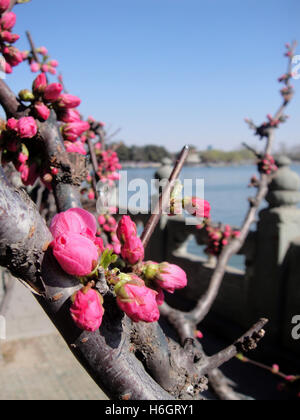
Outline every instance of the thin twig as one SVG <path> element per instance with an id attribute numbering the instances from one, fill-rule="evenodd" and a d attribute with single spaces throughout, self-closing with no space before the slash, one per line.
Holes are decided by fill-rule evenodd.
<path id="1" fill-rule="evenodd" d="M 99 181 L 99 178 L 97 174 L 98 169 L 98 165 L 97 158 L 95 152 L 94 146 L 92 141 L 89 137 L 88 140 L 88 146 L 91 159 L 91 161 L 93 168 L 92 181 L 93 187 L 95 194 L 96 199 L 98 199 L 99 195 L 97 189 L 97 181 Z"/>
<path id="2" fill-rule="evenodd" d="M 28 31 L 26 31 L 26 35 L 28 39 L 31 49 L 32 54 L 34 59 L 37 63 L 41 64 L 40 61 L 39 57 L 36 50 L 35 45 L 32 38 L 31 33 Z"/>
<path id="3" fill-rule="evenodd" d="M 174 183 L 178 178 L 188 156 L 190 148 L 187 144 L 183 149 L 171 175 L 169 179 L 169 182 L 163 193 L 160 197 L 159 201 L 155 209 L 154 214 L 150 218 L 147 224 L 141 237 L 142 242 L 144 247 L 146 248 L 157 225 L 158 224 L 162 214 L 170 203 L 170 196 L 173 186 L 174 188 Z"/>

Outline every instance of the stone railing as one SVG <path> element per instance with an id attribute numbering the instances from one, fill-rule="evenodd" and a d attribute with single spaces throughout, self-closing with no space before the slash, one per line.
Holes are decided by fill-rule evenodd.
<path id="1" fill-rule="evenodd" d="M 227 268 L 222 286 L 213 308 L 213 313 L 239 327 L 246 328 L 261 317 L 269 318 L 268 334 L 269 342 L 278 348 L 290 350 L 294 353 L 300 353 L 300 341 L 292 339 L 292 319 L 295 315 L 300 314 L 300 209 L 296 207 L 300 200 L 300 180 L 297 174 L 289 169 L 290 161 L 282 156 L 278 161 L 279 169 L 271 185 L 267 199 L 269 206 L 260 212 L 256 231 L 249 234 L 247 241 L 241 252 L 245 259 L 245 269 L 241 270 L 231 267 Z M 195 301 L 203 294 L 207 287 L 215 266 L 215 258 L 201 257 L 188 252 L 188 243 L 193 235 L 199 247 L 206 244 L 205 233 L 194 226 L 186 226 L 184 218 L 178 217 L 169 217 L 163 216 L 160 223 L 153 236 L 147 252 L 147 258 L 159 262 L 166 260 L 179 265 L 188 273 L 189 284 L 186 290 L 180 292 L 180 296 L 191 301 Z M 141 215 L 132 216 L 138 224 L 145 224 L 149 216 Z"/>

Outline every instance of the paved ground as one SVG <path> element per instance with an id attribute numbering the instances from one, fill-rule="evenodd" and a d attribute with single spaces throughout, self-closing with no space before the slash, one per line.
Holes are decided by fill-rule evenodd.
<path id="1" fill-rule="evenodd" d="M 0 361 L 0 400 L 102 400 L 106 398 L 72 355 L 52 324 L 28 290 L 18 282 L 16 282 L 5 312 L 7 337 L 6 341 L 0 341 L 1 351 L 3 357 Z M 224 366 L 225 373 L 236 382 L 240 384 L 239 391 L 256 399 L 271 400 L 286 399 L 285 395 L 277 392 L 277 386 L 280 381 L 275 378 L 267 372 L 242 364 L 235 359 Z M 228 345 L 204 329 L 205 339 L 205 348 L 212 354 Z"/>
<path id="2" fill-rule="evenodd" d="M 21 284 L 16 283 L 5 314 L 7 339 L 0 342 L 2 357 L 0 361 L 0 400 L 102 400 L 107 398 L 83 369 L 71 353 L 49 320 L 30 293 Z"/>

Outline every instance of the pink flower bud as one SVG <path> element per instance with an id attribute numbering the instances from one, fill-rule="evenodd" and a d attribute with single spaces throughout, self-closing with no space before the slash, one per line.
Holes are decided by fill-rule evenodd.
<path id="1" fill-rule="evenodd" d="M 104 215 L 100 215 L 98 218 L 99 225 L 102 226 L 106 223 L 106 219 Z"/>
<path id="2" fill-rule="evenodd" d="M 195 197 L 191 198 L 188 198 L 184 199 L 184 207 L 187 212 L 193 216 L 205 218 L 210 218 L 210 213 L 211 207 L 209 203 L 205 200 Z"/>
<path id="3" fill-rule="evenodd" d="M 10 4 L 10 0 L 0 0 L 0 13 L 3 13 L 4 12 L 9 8 Z"/>
<path id="4" fill-rule="evenodd" d="M 37 93 L 39 93 L 44 91 L 47 85 L 47 79 L 45 74 L 43 73 L 42 73 L 34 80 L 33 85 L 33 91 Z"/>
<path id="5" fill-rule="evenodd" d="M 0 35 L 1 35 L 1 39 L 5 42 L 12 44 L 19 40 L 20 36 L 16 34 L 12 34 L 11 32 L 7 31 L 2 31 Z M 22 53 L 22 57 L 23 59 L 23 55 Z"/>
<path id="6" fill-rule="evenodd" d="M 3 51 L 3 54 L 7 62 L 13 67 L 17 66 L 19 64 L 23 61 L 22 53 L 16 48 L 11 46 L 12 47 L 5 47 Z"/>
<path id="7" fill-rule="evenodd" d="M 41 102 L 37 102 L 36 104 L 35 102 L 34 108 L 36 112 L 38 117 L 45 121 L 48 120 L 48 119 L 50 115 L 50 110 L 46 105 Z"/>
<path id="8" fill-rule="evenodd" d="M 120 275 L 121 280 L 115 287 L 115 292 L 117 296 L 117 303 L 121 310 L 122 310 L 135 322 L 141 321 L 150 323 L 158 321 L 160 315 L 156 300 L 157 292 L 146 287 L 144 281 L 133 275 Z"/>
<path id="9" fill-rule="evenodd" d="M 16 14 L 12 12 L 8 12 L 8 13 L 1 17 L 0 22 L 1 28 L 4 30 L 9 30 L 13 28 L 15 26 L 16 22 Z"/>
<path id="10" fill-rule="evenodd" d="M 47 64 L 43 64 L 41 67 L 42 72 L 47 73 L 49 70 L 49 66 Z"/>
<path id="11" fill-rule="evenodd" d="M 44 95 L 44 99 L 49 102 L 53 102 L 57 101 L 63 89 L 63 86 L 59 83 L 54 83 L 49 85 L 45 88 Z"/>
<path id="12" fill-rule="evenodd" d="M 101 325 L 104 312 L 103 305 L 103 298 L 96 290 L 85 287 L 73 295 L 72 300 L 72 305 L 70 311 L 73 319 L 75 323 L 80 329 L 93 332 L 99 329 Z"/>
<path id="13" fill-rule="evenodd" d="M 80 105 L 81 101 L 78 97 L 68 94 L 62 94 L 59 99 L 58 106 L 62 108 L 70 109 L 78 107 Z"/>
<path id="14" fill-rule="evenodd" d="M 6 128 L 9 130 L 17 131 L 18 120 L 15 119 L 15 118 L 12 118 L 8 119 L 8 120 L 6 124 Z"/>
<path id="15" fill-rule="evenodd" d="M 87 131 L 90 127 L 89 123 L 82 121 L 78 121 L 76 122 L 68 123 L 63 129 L 63 136 L 65 140 L 72 141 L 76 141 L 80 135 Z"/>
<path id="16" fill-rule="evenodd" d="M 58 67 L 59 64 L 57 60 L 51 60 L 49 63 L 50 66 L 54 67 Z"/>
<path id="17" fill-rule="evenodd" d="M 50 226 L 50 230 L 54 238 L 61 236 L 62 234 L 75 233 L 82 235 L 90 239 L 94 240 L 97 230 L 97 225 L 95 217 L 87 211 L 79 208 L 72 208 L 65 212 L 62 212 L 56 215 L 53 219 Z"/>
<path id="18" fill-rule="evenodd" d="M 37 50 L 40 54 L 45 55 L 49 54 L 48 53 L 48 51 L 46 47 L 42 46 L 43 47 L 39 47 Z"/>
<path id="19" fill-rule="evenodd" d="M 74 142 L 68 142 L 66 141 L 64 142 L 66 150 L 69 153 L 75 153 L 83 155 L 87 155 L 87 151 L 85 149 L 83 145 L 80 141 Z"/>
<path id="20" fill-rule="evenodd" d="M 18 161 L 21 163 L 25 163 L 28 159 L 28 156 L 23 153 L 19 153 L 18 157 Z"/>
<path id="21" fill-rule="evenodd" d="M 187 285 L 187 276 L 185 272 L 181 268 L 176 265 L 170 264 L 166 262 L 159 265 L 159 269 L 154 281 L 160 287 L 170 293 L 174 293 L 175 290 L 185 288 Z"/>
<path id="22" fill-rule="evenodd" d="M 49 73 L 53 75 L 56 75 L 57 74 L 57 70 L 54 68 L 50 66 L 48 68 Z"/>
<path id="23" fill-rule="evenodd" d="M 82 121 L 79 113 L 76 109 L 66 109 L 59 112 L 58 113 L 58 120 L 67 123 Z"/>
<path id="24" fill-rule="evenodd" d="M 32 117 L 24 117 L 19 120 L 18 121 L 17 127 L 20 138 L 33 138 L 37 133 L 37 125 L 35 119 Z"/>
<path id="25" fill-rule="evenodd" d="M 276 374 L 280 372 L 280 368 L 278 364 L 274 364 L 272 367 L 272 373 Z"/>
<path id="26" fill-rule="evenodd" d="M 97 247 L 92 240 L 77 233 L 67 233 L 58 237 L 52 242 L 53 254 L 63 270 L 69 274 L 79 276 L 85 276 L 91 273 L 97 264 L 99 256 Z"/>
<path id="27" fill-rule="evenodd" d="M 117 231 L 117 235 L 120 242 L 124 244 L 127 241 L 132 237 L 136 237 L 137 235 L 137 231 L 136 224 L 131 220 L 130 216 L 123 216 L 118 225 Z"/>
<path id="28" fill-rule="evenodd" d="M 195 333 L 195 337 L 199 339 L 203 339 L 204 337 L 202 332 L 198 330 L 196 330 Z"/>
<path id="29" fill-rule="evenodd" d="M 143 260 L 144 258 L 144 248 L 142 243 L 139 237 L 135 236 L 134 238 L 134 236 L 130 238 L 122 245 L 121 252 L 122 258 L 129 263 L 129 264 L 134 265 Z"/>
<path id="30" fill-rule="evenodd" d="M 12 67 L 9 63 L 5 63 L 5 73 L 7 74 L 11 74 L 13 71 Z"/>
<path id="31" fill-rule="evenodd" d="M 88 194 L 88 197 L 90 201 L 95 200 L 95 194 L 93 190 L 90 190 Z"/>

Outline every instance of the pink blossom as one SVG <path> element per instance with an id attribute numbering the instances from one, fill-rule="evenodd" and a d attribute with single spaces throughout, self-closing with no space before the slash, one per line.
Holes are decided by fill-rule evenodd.
<path id="1" fill-rule="evenodd" d="M 103 225 L 106 223 L 106 219 L 104 215 L 100 215 L 98 218 L 98 221 L 101 227 Z"/>
<path id="2" fill-rule="evenodd" d="M 48 53 L 48 51 L 46 47 L 43 46 L 38 48 L 38 52 L 43 55 L 47 55 Z"/>
<path id="3" fill-rule="evenodd" d="M 140 279 L 133 275 L 129 276 L 125 275 L 121 281 L 115 286 L 115 290 L 117 297 L 117 303 L 121 310 L 122 310 L 135 322 L 141 321 L 150 323 L 158 321 L 160 315 L 156 300 L 157 292 L 146 287 L 144 282 Z"/>
<path id="4" fill-rule="evenodd" d="M 20 152 L 18 156 L 18 160 L 20 163 L 24 163 L 28 160 L 28 156 L 21 152 L 21 154 Z"/>
<path id="5" fill-rule="evenodd" d="M 9 130 L 17 131 L 18 120 L 15 119 L 15 118 L 12 118 L 8 119 L 8 120 L 6 124 L 6 128 Z"/>
<path id="6" fill-rule="evenodd" d="M 12 44 L 19 40 L 20 36 L 16 34 L 13 34 L 9 31 L 2 31 L 1 34 L 1 39 L 6 42 Z M 23 53 L 22 56 L 23 58 Z"/>
<path id="7" fill-rule="evenodd" d="M 21 52 L 16 48 L 11 46 L 12 47 L 5 47 L 3 51 L 3 54 L 7 62 L 13 67 L 17 66 L 19 64 L 23 61 L 23 57 Z"/>
<path id="8" fill-rule="evenodd" d="M 72 300 L 72 305 L 70 311 L 73 319 L 75 323 L 80 329 L 93 332 L 99 329 L 101 325 L 104 312 L 103 305 L 102 307 L 103 299 L 102 297 L 96 290 L 85 287 L 73 295 Z"/>
<path id="9" fill-rule="evenodd" d="M 0 13 L 2 13 L 8 9 L 10 5 L 10 0 L 0 0 Z"/>
<path id="10" fill-rule="evenodd" d="M 44 99 L 49 102 L 53 102 L 57 101 L 63 89 L 63 86 L 59 83 L 54 83 L 49 85 L 45 88 L 44 95 Z"/>
<path id="11" fill-rule="evenodd" d="M 34 62 L 30 64 L 30 69 L 32 72 L 33 73 L 37 73 L 40 69 L 41 68 L 40 64 L 39 64 L 35 62 Z"/>
<path id="12" fill-rule="evenodd" d="M 57 60 L 52 60 L 49 62 L 50 66 L 54 67 L 58 67 L 59 64 Z"/>
<path id="13" fill-rule="evenodd" d="M 94 240 L 97 230 L 97 225 L 95 217 L 87 211 L 79 208 L 73 208 L 63 212 L 57 214 L 53 219 L 50 226 L 50 230 L 54 238 L 56 238 L 64 234 L 72 233 L 76 233 L 84 236 L 90 239 Z"/>
<path id="14" fill-rule="evenodd" d="M 20 138 L 33 138 L 37 133 L 37 125 L 35 119 L 32 117 L 24 117 L 19 120 L 17 125 L 18 131 Z"/>
<path id="15" fill-rule="evenodd" d="M 92 240 L 80 234 L 69 232 L 58 237 L 52 242 L 53 254 L 63 270 L 69 274 L 79 276 L 85 276 L 91 273 L 97 264 L 99 256 L 97 247 Z"/>
<path id="16" fill-rule="evenodd" d="M 13 28 L 15 26 L 16 22 L 16 14 L 12 12 L 9 12 L 2 16 L 0 20 L 0 24 L 3 30 L 9 30 Z"/>
<path id="17" fill-rule="evenodd" d="M 77 153 L 82 155 L 86 155 L 87 153 L 83 145 L 80 141 L 76 141 L 78 142 L 64 142 L 66 150 L 69 153 Z"/>
<path id="18" fill-rule="evenodd" d="M 45 73 L 47 73 L 49 70 L 49 66 L 47 64 L 43 64 L 41 67 L 41 70 Z"/>
<path id="19" fill-rule="evenodd" d="M 128 262 L 129 264 L 134 265 L 143 260 L 144 258 L 144 248 L 140 238 L 136 236 L 133 236 L 125 242 L 122 246 L 121 251 L 122 258 Z"/>
<path id="20" fill-rule="evenodd" d="M 47 79 L 45 74 L 43 73 L 42 73 L 34 80 L 33 85 L 33 91 L 36 92 L 43 92 L 45 89 L 47 85 Z"/>
<path id="21" fill-rule="evenodd" d="M 59 121 L 66 122 L 64 123 L 69 123 L 81 121 L 80 113 L 75 109 L 66 109 L 64 110 L 59 112 L 58 115 Z"/>
<path id="22" fill-rule="evenodd" d="M 78 107 L 80 105 L 81 101 L 78 97 L 68 94 L 62 94 L 59 99 L 59 101 L 58 106 L 62 108 L 70 109 Z"/>
<path id="23" fill-rule="evenodd" d="M 95 194 L 93 190 L 90 190 L 88 194 L 89 201 L 90 200 L 95 200 Z"/>
<path id="24" fill-rule="evenodd" d="M 174 293 L 175 290 L 185 288 L 187 285 L 187 275 L 179 266 L 171 264 L 165 262 L 159 265 L 159 270 L 155 278 L 155 283 L 160 287 L 170 293 Z"/>
<path id="25" fill-rule="evenodd" d="M 36 104 L 35 102 L 34 108 L 39 118 L 40 118 L 45 121 L 48 120 L 48 119 L 50 115 L 50 110 L 46 105 L 41 102 L 37 102 Z"/>
<path id="26" fill-rule="evenodd" d="M 204 337 L 203 333 L 201 331 L 197 330 L 195 332 L 195 337 L 199 339 L 203 339 Z"/>
<path id="27" fill-rule="evenodd" d="M 117 232 L 118 239 L 119 239 L 121 243 L 125 243 L 126 241 L 132 237 L 138 236 L 137 235 L 137 231 L 136 224 L 131 220 L 130 216 L 123 216 L 118 225 Z"/>
<path id="28" fill-rule="evenodd" d="M 5 73 L 7 74 L 11 74 L 13 71 L 12 66 L 8 63 L 6 61 L 5 66 Z"/>
<path id="29" fill-rule="evenodd" d="M 77 121 L 77 122 L 68 123 L 63 129 L 63 135 L 65 140 L 72 141 L 76 141 L 80 135 L 86 131 L 90 128 L 90 126 L 88 122 L 81 121 Z"/>
<path id="30" fill-rule="evenodd" d="M 50 66 L 49 66 L 48 70 L 50 74 L 55 75 L 57 74 L 57 70 L 54 68 Z"/>
<path id="31" fill-rule="evenodd" d="M 186 211 L 192 215 L 198 217 L 206 218 L 210 218 L 210 213 L 211 207 L 209 203 L 205 200 L 196 197 L 192 197 L 194 198 L 184 200 L 184 207 Z"/>

